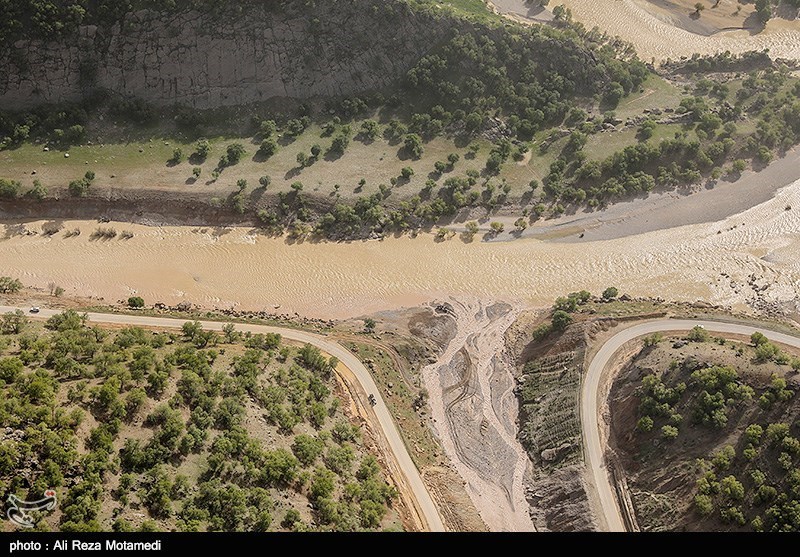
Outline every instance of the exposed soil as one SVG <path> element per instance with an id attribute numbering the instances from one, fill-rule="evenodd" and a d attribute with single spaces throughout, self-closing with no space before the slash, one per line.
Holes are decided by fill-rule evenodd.
<path id="1" fill-rule="evenodd" d="M 379 312 L 372 315 L 377 324 L 374 334 L 363 334 L 363 320 L 357 319 L 340 322 L 333 336 L 355 351 L 370 369 L 404 436 L 410 453 L 439 509 L 446 528 L 450 531 L 485 531 L 487 527 L 465 489 L 463 481 L 439 443 L 430 414 L 430 408 L 424 397 L 425 390 L 420 371 L 430 363 L 435 361 L 456 334 L 455 324 L 448 314 L 435 311 L 431 306 Z"/>
<path id="2" fill-rule="evenodd" d="M 516 404 L 513 393 L 514 384 L 512 359 L 505 349 L 504 334 L 516 318 L 518 310 L 504 303 L 487 304 L 476 301 L 450 301 L 434 304 L 437 312 L 451 317 L 455 323 L 456 333 L 436 362 L 426 367 L 422 373 L 429 395 L 429 400 L 435 428 L 445 452 L 464 481 L 467 492 L 491 531 L 529 531 L 534 529 L 525 499 L 524 488 L 529 470 L 528 458 L 516 438 Z"/>
<path id="3" fill-rule="evenodd" d="M 584 531 L 597 529 L 597 519 L 587 496 L 578 411 L 580 379 L 583 372 L 583 355 L 587 340 L 587 331 L 595 327 L 591 322 L 572 325 L 562 334 L 552 334 L 541 340 L 533 340 L 531 336 L 536 324 L 542 322 L 543 312 L 525 312 L 505 337 L 516 356 L 518 379 L 517 395 L 520 407 L 519 437 L 527 449 L 533 472 L 526 494 L 531 507 L 531 515 L 538 530 L 563 531 Z M 525 396 L 531 396 L 535 385 L 535 398 L 526 401 Z M 522 395 L 522 387 L 528 390 L 526 395 Z"/>
<path id="4" fill-rule="evenodd" d="M 735 525 L 720 523 L 718 512 L 704 519 L 692 507 L 693 496 L 697 493 L 696 482 L 703 474 L 694 461 L 707 457 L 725 445 L 732 445 L 741 451 L 740 437 L 747 424 L 767 421 L 787 421 L 778 409 L 768 412 L 761 410 L 756 402 L 729 411 L 729 425 L 721 429 L 692 423 L 691 416 L 686 411 L 677 441 L 670 443 L 663 440 L 657 430 L 649 434 L 637 433 L 635 429 L 638 418 L 640 398 L 636 394 L 643 376 L 653 373 L 662 374 L 665 384 L 673 385 L 679 381 L 688 381 L 690 372 L 682 370 L 668 371 L 672 361 L 680 363 L 693 358 L 704 365 L 730 366 L 737 370 L 743 381 L 756 389 L 756 397 L 769 384 L 772 373 L 787 377 L 792 388 L 800 387 L 800 377 L 787 366 L 770 363 L 759 364 L 753 361 L 753 351 L 746 338 L 723 346 L 713 342 L 689 343 L 679 348 L 672 346 L 679 336 L 668 336 L 655 347 L 640 349 L 638 344 L 632 358 L 627 358 L 622 370 L 613 381 L 608 404 L 610 429 L 609 446 L 614 459 L 624 470 L 639 525 L 643 530 L 682 530 L 699 531 L 740 529 Z M 722 475 L 734 474 L 747 485 L 747 462 L 740 457 L 734 460 L 733 467 Z M 736 346 L 745 346 L 743 354 L 737 354 Z M 794 401 L 795 410 L 787 409 L 788 415 L 796 415 L 797 409 Z"/>

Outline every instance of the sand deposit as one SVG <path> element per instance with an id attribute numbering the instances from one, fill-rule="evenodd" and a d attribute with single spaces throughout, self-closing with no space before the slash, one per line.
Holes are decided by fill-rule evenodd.
<path id="1" fill-rule="evenodd" d="M 707 36 L 680 28 L 650 3 L 643 0 L 553 0 L 548 7 L 563 5 L 571 10 L 575 20 L 584 24 L 589 29 L 596 26 L 609 34 L 618 36 L 634 45 L 641 59 L 647 61 L 662 61 L 668 58 L 675 59 L 696 53 L 707 54 L 727 51 L 738 53 L 747 51 L 769 49 L 771 56 L 792 59 L 800 59 L 800 21 L 771 20 L 763 31 L 757 33 L 753 30 L 738 30 L 724 31 Z M 519 15 L 528 13 L 530 9 L 524 0 L 501 0 L 501 12 Z M 540 19 L 542 15 L 535 11 L 535 19 Z"/>
<path id="2" fill-rule="evenodd" d="M 473 296 L 486 300 L 502 300 L 521 305 L 548 305 L 556 295 L 584 288 L 597 293 L 611 284 L 634 296 L 657 296 L 690 302 L 699 299 L 743 309 L 758 301 L 794 303 L 800 283 L 800 180 L 780 190 L 774 198 L 744 212 L 719 221 L 654 231 L 628 237 L 582 243 L 559 244 L 526 238 L 509 242 L 436 242 L 431 235 L 345 243 L 291 243 L 279 238 L 266 238 L 247 228 L 150 227 L 110 222 L 103 225 L 90 221 L 65 221 L 61 231 L 49 237 L 41 233 L 44 222 L 6 223 L 0 230 L 0 275 L 18 276 L 26 285 L 46 289 L 51 282 L 64 287 L 67 294 L 101 297 L 109 304 L 137 293 L 149 303 L 175 304 L 184 301 L 208 307 L 278 310 L 328 318 L 357 316 L 379 310 L 414 305 L 439 297 Z M 129 230 L 134 238 L 103 240 L 90 238 L 98 225 Z M 64 237 L 74 227 L 81 230 L 80 236 Z"/>

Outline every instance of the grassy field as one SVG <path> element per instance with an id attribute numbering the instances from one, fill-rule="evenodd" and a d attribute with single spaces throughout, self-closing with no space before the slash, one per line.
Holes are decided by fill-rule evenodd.
<path id="1" fill-rule="evenodd" d="M 660 77 L 653 74 L 640 86 L 640 90 L 632 93 L 620 102 L 619 106 L 614 110 L 618 117 L 625 119 L 642 113 L 647 108 L 676 108 L 685 94 L 680 88 Z"/>
<path id="2" fill-rule="evenodd" d="M 0 152 L 0 177 L 21 180 L 24 189 L 30 188 L 36 178 L 47 188 L 63 187 L 89 170 L 97 174 L 92 188 L 112 187 L 119 190 L 143 190 L 150 189 L 207 193 L 221 196 L 234 190 L 238 180 L 245 179 L 251 191 L 256 188 L 262 175 L 271 177 L 270 192 L 289 192 L 293 183 L 302 182 L 305 192 L 331 199 L 349 199 L 378 192 L 380 185 L 388 186 L 395 179 L 388 202 L 398 202 L 416 195 L 430 178 L 437 184 L 432 193 L 450 176 L 464 176 L 467 171 L 483 172 L 493 143 L 483 138 L 471 140 L 441 136 L 425 142 L 423 155 L 417 161 L 406 157 L 402 142 L 386 140 L 382 134 L 374 141 L 364 141 L 357 136 L 363 118 L 349 123 L 354 137 L 341 157 L 326 155 L 336 133 L 326 136 L 320 124 L 314 123 L 294 139 L 280 133 L 275 136 L 279 144 L 278 151 L 267 160 L 257 154 L 262 137 L 211 134 L 207 139 L 212 149 L 205 161 L 191 157 L 197 143 L 180 132 L 168 131 L 163 126 L 153 125 L 138 130 L 136 136 L 127 136 L 116 122 L 96 122 L 88 127 L 88 138 L 85 143 L 62 150 L 52 147 L 45 152 L 43 143 L 26 143 Z M 510 157 L 493 181 L 497 184 L 509 183 L 511 199 L 522 197 L 532 179 L 542 179 L 567 142 L 566 137 L 555 140 L 544 153 L 538 148 L 553 130 L 539 131 L 530 143 L 530 150 L 520 162 Z M 652 76 L 642 86 L 642 92 L 635 92 L 623 100 L 615 114 L 622 119 L 638 115 L 648 108 L 677 106 L 682 92 L 660 77 Z M 602 159 L 614 151 L 637 141 L 633 129 L 590 135 L 587 151 L 588 159 Z M 227 146 L 235 142 L 241 143 L 246 151 L 240 163 L 224 169 L 215 180 L 213 173 Z M 489 13 L 482 0 L 463 0 L 447 3 L 474 14 Z M 297 161 L 298 153 L 309 155 L 316 144 L 323 152 L 313 163 L 301 168 Z M 436 161 L 446 162 L 449 154 L 457 154 L 460 161 L 443 173 L 435 172 Z M 655 138 L 670 136 L 678 127 L 658 126 Z M 404 167 L 410 167 L 414 173 L 410 180 L 398 180 Z M 480 147 L 474 159 L 468 156 L 468 142 Z M 180 149 L 184 157 L 180 163 L 171 162 L 175 149 Z M 195 168 L 201 169 L 199 179 L 192 176 Z M 489 177 L 482 173 L 478 187 Z M 377 113 L 372 118 L 380 120 Z"/>

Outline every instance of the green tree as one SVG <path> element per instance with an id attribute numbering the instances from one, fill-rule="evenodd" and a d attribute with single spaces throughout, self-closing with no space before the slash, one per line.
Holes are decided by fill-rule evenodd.
<path id="1" fill-rule="evenodd" d="M 490 228 L 494 235 L 498 235 L 504 231 L 504 227 L 503 223 L 496 221 L 492 221 L 490 224 Z"/>
<path id="2" fill-rule="evenodd" d="M 173 164 L 178 164 L 184 161 L 185 157 L 182 148 L 174 148 L 170 162 Z"/>
<path id="3" fill-rule="evenodd" d="M 406 136 L 404 142 L 404 148 L 408 155 L 414 159 L 419 159 L 422 155 L 424 150 L 421 137 L 417 134 L 411 133 Z"/>
<path id="4" fill-rule="evenodd" d="M 756 347 L 764 344 L 768 342 L 768 338 L 764 334 L 760 332 L 753 332 L 750 337 L 751 343 Z"/>
<path id="5" fill-rule="evenodd" d="M 662 436 L 667 440 L 673 440 L 678 437 L 679 431 L 676 427 L 669 425 L 665 425 L 661 427 Z"/>
<path id="6" fill-rule="evenodd" d="M 222 168 L 235 165 L 239 163 L 246 153 L 244 146 L 238 142 L 234 142 L 226 147 L 225 155 L 222 156 L 219 163 L 219 167 Z"/>
<path id="7" fill-rule="evenodd" d="M 145 304 L 144 299 L 138 296 L 132 296 L 134 297 L 129 297 L 127 303 L 130 308 L 143 308 Z"/>
<path id="8" fill-rule="evenodd" d="M 617 106 L 624 95 L 625 91 L 621 84 L 617 82 L 612 82 L 606 89 L 603 95 L 603 101 L 608 107 L 613 108 L 617 107 Z"/>
<path id="9" fill-rule="evenodd" d="M 317 438 L 304 434 L 297 435 L 292 445 L 292 451 L 297 459 L 304 465 L 308 466 L 314 463 L 321 454 L 324 449 L 324 445 L 322 441 Z"/>
<path id="10" fill-rule="evenodd" d="M 737 480 L 735 476 L 730 475 L 723 478 L 720 482 L 722 493 L 725 495 L 732 501 L 741 501 L 744 497 L 745 492 L 743 484 Z"/>
<path id="11" fill-rule="evenodd" d="M 479 224 L 475 221 L 468 221 L 465 225 L 466 234 L 468 239 L 471 240 L 474 236 L 479 230 Z"/>
<path id="12" fill-rule="evenodd" d="M 312 499 L 317 500 L 330 497 L 334 492 L 336 485 L 336 475 L 331 471 L 325 468 L 317 467 L 313 473 L 310 491 Z"/>
<path id="13" fill-rule="evenodd" d="M 694 505 L 698 512 L 703 516 L 709 516 L 714 510 L 714 505 L 712 497 L 706 494 L 697 494 L 694 498 Z"/>
<path id="14" fill-rule="evenodd" d="M 47 188 L 43 186 L 40 180 L 35 179 L 33 183 L 33 187 L 25 194 L 38 201 L 43 201 L 46 197 L 48 192 Z"/>
<path id="15" fill-rule="evenodd" d="M 371 140 L 375 140 L 378 136 L 380 132 L 380 128 L 378 123 L 374 120 L 365 120 L 361 125 L 360 130 L 360 134 L 366 139 Z"/>
<path id="16" fill-rule="evenodd" d="M 0 199 L 15 199 L 19 192 L 21 187 L 21 183 L 17 181 L 10 180 L 4 179 L 0 179 Z"/>
<path id="17" fill-rule="evenodd" d="M 0 320 L 0 333 L 5 334 L 18 334 L 22 333 L 29 323 L 28 319 L 21 310 L 16 310 L 12 312 L 5 313 Z"/>
<path id="18" fill-rule="evenodd" d="M 619 290 L 615 287 L 607 287 L 603 292 L 601 297 L 605 300 L 614 300 L 619 294 Z"/>
<path id="19" fill-rule="evenodd" d="M 211 151 L 211 147 L 209 141 L 202 139 L 197 142 L 193 156 L 202 161 L 206 160 Z"/>
<path id="20" fill-rule="evenodd" d="M 259 134 L 265 139 L 272 137 L 277 131 L 277 126 L 275 120 L 262 120 L 259 125 Z"/>
<path id="21" fill-rule="evenodd" d="M 653 419 L 649 416 L 643 416 L 638 420 L 636 425 L 636 429 L 641 432 L 647 432 L 651 431 L 654 425 Z"/>
<path id="22" fill-rule="evenodd" d="M 20 291 L 23 285 L 19 279 L 13 279 L 7 276 L 2 276 L 0 279 L 0 292 L 5 294 L 12 293 L 10 294 L 16 293 Z"/>
<path id="23" fill-rule="evenodd" d="M 289 484 L 296 478 L 299 464 L 298 460 L 288 451 L 282 447 L 271 451 L 267 451 L 264 455 L 264 464 L 262 470 L 262 480 L 266 485 L 273 486 L 284 486 Z"/>
<path id="24" fill-rule="evenodd" d="M 561 310 L 557 310 L 553 312 L 552 319 L 552 323 L 553 329 L 557 331 L 561 331 L 567 328 L 571 324 L 573 319 L 567 312 Z"/>
<path id="25" fill-rule="evenodd" d="M 686 337 L 689 341 L 698 342 L 707 342 L 710 338 L 709 333 L 701 326 L 699 325 L 692 328 L 689 332 Z"/>
<path id="26" fill-rule="evenodd" d="M 277 152 L 278 148 L 278 144 L 273 138 L 269 137 L 262 141 L 258 150 L 258 154 L 264 158 L 269 158 Z"/>
<path id="27" fill-rule="evenodd" d="M 329 150 L 332 154 L 340 156 L 343 155 L 349 145 L 350 141 L 348 136 L 344 134 L 338 134 L 333 140 L 331 146 Z"/>

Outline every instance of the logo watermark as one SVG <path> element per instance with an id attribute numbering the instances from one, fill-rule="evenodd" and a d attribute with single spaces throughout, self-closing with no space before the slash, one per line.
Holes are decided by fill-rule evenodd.
<path id="1" fill-rule="evenodd" d="M 7 517 L 12 523 L 25 528 L 32 528 L 35 524 L 30 513 L 40 511 L 52 511 L 57 505 L 56 494 L 54 490 L 45 490 L 43 498 L 35 501 L 25 501 L 12 494 L 8 499 L 9 507 L 7 513 Z"/>

